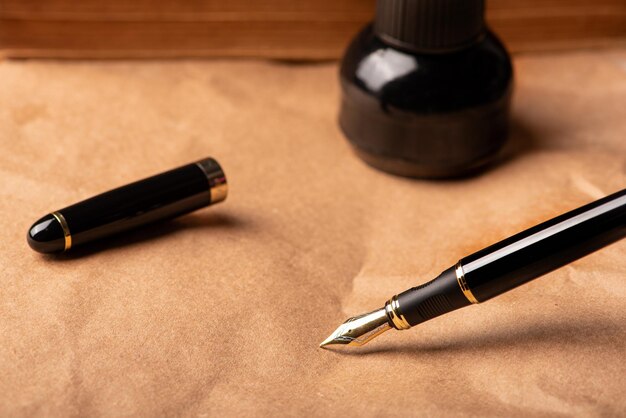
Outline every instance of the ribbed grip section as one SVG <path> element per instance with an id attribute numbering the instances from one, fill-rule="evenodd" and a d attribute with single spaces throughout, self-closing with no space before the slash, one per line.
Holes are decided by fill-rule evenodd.
<path id="1" fill-rule="evenodd" d="M 399 314 L 403 316 L 411 326 L 413 326 L 446 313 L 471 304 L 463 294 L 457 280 L 454 267 L 448 269 L 435 279 L 427 283 L 403 292 L 397 296 Z"/>
<path id="2" fill-rule="evenodd" d="M 484 0 L 378 0 L 375 23 L 375 33 L 384 40 L 401 47 L 413 50 L 448 50 L 458 48 L 470 43 L 484 31 Z"/>
<path id="3" fill-rule="evenodd" d="M 421 316 L 421 322 L 428 320 L 454 310 L 454 308 L 447 297 L 444 295 L 436 295 L 422 301 L 416 308 L 416 313 Z"/>

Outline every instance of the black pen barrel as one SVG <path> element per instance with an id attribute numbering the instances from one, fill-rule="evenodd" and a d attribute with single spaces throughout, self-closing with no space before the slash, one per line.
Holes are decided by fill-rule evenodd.
<path id="1" fill-rule="evenodd" d="M 559 216 L 508 238 L 464 258 L 431 281 L 403 292 L 389 300 L 386 305 L 389 322 L 397 329 L 405 329 L 446 313 L 474 303 L 483 302 L 586 255 L 626 236 L 626 189 Z"/>
<path id="2" fill-rule="evenodd" d="M 463 277 L 469 291 L 479 303 L 508 291 L 542 275 L 580 258 L 626 236 L 626 189 L 625 189 L 540 224 L 463 258 L 460 262 Z"/>

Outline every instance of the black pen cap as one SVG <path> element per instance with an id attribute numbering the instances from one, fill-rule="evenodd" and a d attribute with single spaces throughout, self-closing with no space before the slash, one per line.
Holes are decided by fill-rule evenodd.
<path id="1" fill-rule="evenodd" d="M 119 233 L 161 220 L 170 219 L 222 201 L 227 197 L 228 187 L 225 175 L 219 164 L 212 157 L 206 159 L 171 170 L 112 190 L 46 215 L 33 224 L 27 235 L 27 241 L 33 250 L 43 253 L 54 253 L 66 251 L 75 246 L 107 236 Z"/>

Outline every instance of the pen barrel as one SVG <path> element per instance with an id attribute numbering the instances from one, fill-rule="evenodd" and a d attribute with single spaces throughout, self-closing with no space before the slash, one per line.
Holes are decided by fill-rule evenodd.
<path id="1" fill-rule="evenodd" d="M 460 262 L 461 273 L 470 293 L 479 303 L 501 294 L 586 255 L 600 248 L 626 236 L 626 189 L 564 214 L 515 235 L 464 258 Z"/>
<path id="2" fill-rule="evenodd" d="M 211 157 L 111 190 L 57 211 L 65 222 L 71 236 L 71 247 L 96 239 L 111 235 L 157 221 L 172 218 L 224 200 L 227 192 L 225 176 L 219 164 Z"/>

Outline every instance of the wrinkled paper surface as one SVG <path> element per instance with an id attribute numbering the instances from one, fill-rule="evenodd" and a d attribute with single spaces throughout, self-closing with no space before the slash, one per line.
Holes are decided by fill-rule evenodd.
<path id="1" fill-rule="evenodd" d="M 512 137 L 501 163 L 481 175 L 461 181 L 417 181 L 393 177 L 370 168 L 355 157 L 336 125 L 339 92 L 336 64 L 293 64 L 249 61 L 103 62 L 0 62 L 0 270 L 0 416 L 272 416 L 284 414 L 305 416 L 466 415 L 485 416 L 626 415 L 626 242 L 620 242 L 484 304 L 465 308 L 407 331 L 386 333 L 362 349 L 319 350 L 318 345 L 347 317 L 380 307 L 388 297 L 433 278 L 461 257 L 544 220 L 626 187 L 626 54 L 624 50 L 517 57 Z M 109 189 L 207 156 L 218 158 L 230 181 L 230 195 L 223 203 L 164 224 L 101 242 L 60 257 L 41 256 L 27 247 L 25 231 L 40 216 Z"/>

